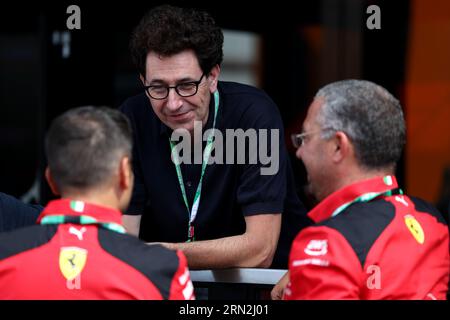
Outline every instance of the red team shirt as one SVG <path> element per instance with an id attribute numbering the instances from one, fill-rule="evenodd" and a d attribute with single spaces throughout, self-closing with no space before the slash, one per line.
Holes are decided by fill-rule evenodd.
<path id="1" fill-rule="evenodd" d="M 159 245 L 147 245 L 135 237 L 125 234 L 121 222 L 121 212 L 112 209 L 78 201 L 58 200 L 49 203 L 37 221 L 42 224 L 6 233 L 0 234 L 0 299 L 149 299 L 153 300 L 170 299 L 182 300 L 194 298 L 193 291 L 185 256 L 179 251 L 169 250 Z"/>
<path id="2" fill-rule="evenodd" d="M 440 213 L 425 201 L 403 195 L 399 190 L 394 176 L 386 176 L 360 182 L 346 187 L 332 194 L 314 208 L 309 215 L 317 224 L 300 231 L 292 246 L 289 263 L 290 281 L 286 288 L 284 298 L 288 300 L 295 299 L 446 299 L 449 277 L 449 237 L 448 228 Z M 361 201 L 361 197 L 375 197 L 369 201 Z"/>

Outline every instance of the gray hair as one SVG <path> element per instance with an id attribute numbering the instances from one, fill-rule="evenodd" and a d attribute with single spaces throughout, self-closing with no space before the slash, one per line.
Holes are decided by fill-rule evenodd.
<path id="1" fill-rule="evenodd" d="M 394 167 L 399 159 L 406 140 L 406 131 L 403 113 L 399 101 L 390 94 L 387 90 L 376 84 L 365 80 L 345 80 L 332 83 L 320 89 L 314 98 L 324 98 L 324 103 L 318 116 L 319 123 L 324 130 L 322 138 L 330 138 L 333 132 L 342 131 L 350 138 L 355 148 L 355 153 L 358 161 L 361 165 L 370 169 L 383 169 L 389 167 Z"/>
<path id="2" fill-rule="evenodd" d="M 60 190 L 73 189 L 81 191 L 106 184 L 110 181 L 123 156 L 128 156 L 131 160 L 132 138 L 131 128 L 127 117 L 117 110 L 105 107 L 97 107 L 87 106 L 69 110 L 55 119 L 52 123 L 46 137 L 46 151 L 49 167 L 56 185 Z"/>

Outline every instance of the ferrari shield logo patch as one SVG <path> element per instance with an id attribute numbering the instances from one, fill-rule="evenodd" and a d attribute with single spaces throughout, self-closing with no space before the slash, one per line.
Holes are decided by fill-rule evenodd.
<path id="1" fill-rule="evenodd" d="M 406 226 L 413 236 L 418 243 L 423 244 L 425 239 L 424 231 L 423 230 L 419 222 L 411 215 L 407 215 L 404 217 Z"/>
<path id="2" fill-rule="evenodd" d="M 85 266 L 87 259 L 87 250 L 77 247 L 62 247 L 60 251 L 59 260 L 59 265 L 61 272 L 66 279 L 70 281 L 74 279 L 81 273 Z"/>

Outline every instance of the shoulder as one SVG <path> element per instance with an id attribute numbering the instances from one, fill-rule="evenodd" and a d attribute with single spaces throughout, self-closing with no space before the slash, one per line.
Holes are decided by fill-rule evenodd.
<path id="1" fill-rule="evenodd" d="M 335 230 L 343 236 L 353 249 L 358 257 L 362 265 L 364 265 L 368 252 L 380 235 L 393 220 L 395 216 L 395 208 L 393 204 L 385 200 L 381 199 L 376 201 L 362 202 L 353 204 L 337 216 L 324 221 L 319 224 Z"/>
<path id="2" fill-rule="evenodd" d="M 119 110 L 121 111 L 131 118 L 139 117 L 141 115 L 147 111 L 149 111 L 150 105 L 149 101 L 147 97 L 144 93 L 142 93 L 137 95 L 130 97 L 127 99 L 120 105 Z"/>
<path id="3" fill-rule="evenodd" d="M 264 100 L 269 99 L 270 101 L 270 97 L 262 90 L 250 85 L 235 82 L 221 81 L 219 83 L 219 88 L 220 92 L 226 96 L 231 97 L 237 96 L 239 97 L 243 97 L 247 96 L 256 99 L 260 99 Z"/>
<path id="4" fill-rule="evenodd" d="M 435 217 L 438 222 L 447 225 L 446 221 L 442 215 L 438 210 L 438 209 L 428 202 L 422 199 L 416 197 L 410 196 L 408 196 L 409 198 L 413 203 L 416 211 L 424 213 L 429 215 Z"/>
<path id="5" fill-rule="evenodd" d="M 36 220 L 43 208 L 42 206 L 38 205 L 33 205 L 27 204 L 9 195 L 0 192 L 0 232 L 12 230 L 18 228 L 35 224 Z"/>
<path id="6" fill-rule="evenodd" d="M 57 225 L 35 225 L 29 227 L 21 228 L 13 231 L 0 233 L 0 260 L 2 260 L 26 251 L 39 247 L 48 243 L 57 232 Z"/>
<path id="7" fill-rule="evenodd" d="M 155 266 L 163 265 L 168 268 L 173 267 L 175 272 L 178 267 L 178 257 L 175 251 L 167 249 L 160 245 L 148 245 L 136 237 L 126 234 L 122 234 L 102 229 L 99 229 L 99 240 L 102 246 L 108 251 L 121 256 L 134 264 L 142 264 L 142 266 L 148 265 Z M 153 260 L 149 265 L 147 260 L 141 258 L 148 256 L 153 257 Z"/>
<path id="8" fill-rule="evenodd" d="M 135 137 L 139 136 L 143 137 L 159 133 L 161 122 L 160 121 L 154 112 L 147 96 L 143 93 L 134 96 L 129 98 L 123 102 L 123 104 L 118 108 L 122 112 L 127 116 L 130 121 Z"/>
<path id="9" fill-rule="evenodd" d="M 323 225 L 335 229 L 344 235 L 351 234 L 358 234 L 360 229 L 361 236 L 367 236 L 367 232 L 373 232 L 377 233 L 386 227 L 395 216 L 395 209 L 394 205 L 387 201 L 381 199 L 376 201 L 354 203 L 338 215 L 319 223 L 319 225 Z"/>
<path id="10" fill-rule="evenodd" d="M 0 192 L 0 213 L 7 213 L 7 210 L 19 210 L 28 212 L 30 210 L 34 212 L 34 211 L 38 212 L 42 211 L 43 207 L 39 205 L 33 205 L 27 204 L 19 200 L 14 197 L 4 193 Z"/>
<path id="11" fill-rule="evenodd" d="M 258 106 L 261 108 L 277 108 L 277 107 L 273 100 L 262 90 L 252 86 L 244 84 L 232 82 L 219 82 L 219 91 L 224 102 L 237 106 L 241 107 Z"/>
<path id="12" fill-rule="evenodd" d="M 168 295 L 172 280 L 178 270 L 184 262 L 179 257 L 176 251 L 166 249 L 160 245 L 148 245 L 137 238 L 127 234 L 122 234 L 103 229 L 99 229 L 99 242 L 105 251 L 126 263 L 146 276 L 151 282 L 155 284 L 164 296 Z"/>
<path id="13" fill-rule="evenodd" d="M 249 121 L 251 122 L 258 121 L 271 127 L 273 123 L 281 126 L 281 118 L 278 107 L 272 99 L 262 90 L 248 85 L 231 82 L 219 82 L 219 91 L 221 95 L 221 99 L 226 109 L 226 112 L 232 113 L 235 117 L 240 116 L 243 122 Z"/>

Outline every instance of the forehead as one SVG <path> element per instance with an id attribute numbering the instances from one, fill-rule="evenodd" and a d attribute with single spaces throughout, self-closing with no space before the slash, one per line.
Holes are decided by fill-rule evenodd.
<path id="1" fill-rule="evenodd" d="M 310 105 L 308 110 L 307 115 L 303 124 L 304 130 L 308 130 L 313 127 L 318 126 L 319 126 L 319 123 L 318 118 L 319 112 L 325 100 L 321 97 L 319 97 L 314 99 L 312 103 Z"/>
<path id="2" fill-rule="evenodd" d="M 169 56 L 162 56 L 154 52 L 150 52 L 147 56 L 146 61 L 146 79 L 150 81 L 156 79 L 169 82 L 175 80 L 188 77 L 197 77 L 201 71 L 197 58 L 192 50 L 188 50 Z"/>

